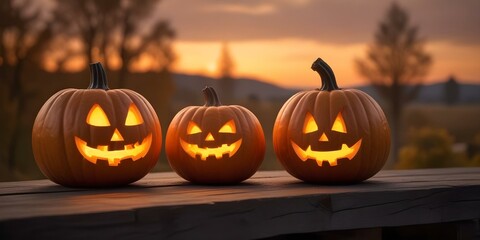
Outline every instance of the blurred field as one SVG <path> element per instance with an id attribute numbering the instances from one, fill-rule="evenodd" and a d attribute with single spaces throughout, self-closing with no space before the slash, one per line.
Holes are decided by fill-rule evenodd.
<path id="1" fill-rule="evenodd" d="M 480 134 L 480 105 L 439 105 L 441 104 L 434 105 L 428 104 L 430 105 L 411 105 L 406 108 L 404 121 L 407 130 L 413 128 L 424 127 L 426 126 L 434 128 L 441 128 L 446 129 L 455 137 L 454 142 L 471 142 L 477 134 Z"/>

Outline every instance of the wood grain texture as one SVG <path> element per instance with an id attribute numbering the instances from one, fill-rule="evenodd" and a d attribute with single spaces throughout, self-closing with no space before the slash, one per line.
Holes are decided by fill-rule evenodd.
<path id="1" fill-rule="evenodd" d="M 127 187 L 108 189 L 75 189 L 61 187 L 47 180 L 0 183 L 0 239 L 37 237 L 41 238 L 66 236 L 70 239 L 101 238 L 156 239 L 237 239 L 264 238 L 283 234 L 424 224 L 480 219 L 480 168 L 457 168 L 398 171 L 382 171 L 370 180 L 356 185 L 334 186 L 311 185 L 299 181 L 282 171 L 260 172 L 242 184 L 230 186 L 200 186 L 187 183 L 172 173 L 154 173 Z"/>

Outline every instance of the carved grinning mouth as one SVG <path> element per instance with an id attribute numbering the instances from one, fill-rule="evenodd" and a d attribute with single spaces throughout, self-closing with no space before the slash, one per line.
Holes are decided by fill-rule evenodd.
<path id="1" fill-rule="evenodd" d="M 362 140 L 360 138 L 355 144 L 350 147 L 343 143 L 341 149 L 337 150 L 329 151 L 317 151 L 311 150 L 311 145 L 308 146 L 306 150 L 305 150 L 300 147 L 294 142 L 291 140 L 292 147 L 299 158 L 303 161 L 310 159 L 316 160 L 318 166 L 322 167 L 322 166 L 325 161 L 329 163 L 330 166 L 335 166 L 338 164 L 337 161 L 339 159 L 346 158 L 350 160 L 354 158 L 360 148 Z"/>
<path id="2" fill-rule="evenodd" d="M 216 159 L 221 159 L 224 154 L 228 154 L 229 157 L 231 157 L 237 152 L 241 145 L 242 141 L 242 139 L 239 140 L 231 144 L 223 144 L 219 147 L 213 148 L 202 148 L 195 144 L 188 143 L 181 139 L 180 138 L 180 142 L 183 149 L 187 154 L 193 158 L 196 158 L 197 155 L 199 155 L 201 160 L 206 161 L 207 157 L 210 156 L 215 156 Z"/>
<path id="3" fill-rule="evenodd" d="M 125 145 L 123 150 L 116 150 L 108 151 L 108 145 L 100 145 L 95 148 L 89 147 L 86 142 L 79 138 L 75 136 L 75 141 L 77 148 L 83 157 L 87 160 L 95 164 L 98 159 L 104 160 L 108 160 L 109 166 L 117 166 L 122 160 L 131 158 L 134 162 L 139 159 L 145 157 L 149 150 L 152 143 L 152 135 L 151 132 L 148 136 L 143 139 L 141 143 L 137 142 L 133 144 L 129 144 Z"/>

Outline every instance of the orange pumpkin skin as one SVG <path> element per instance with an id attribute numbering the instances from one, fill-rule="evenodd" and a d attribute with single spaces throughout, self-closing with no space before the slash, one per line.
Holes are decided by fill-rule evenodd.
<path id="1" fill-rule="evenodd" d="M 313 90 L 300 92 L 291 97 L 283 106 L 279 112 L 274 126 L 273 135 L 274 150 L 279 161 L 290 174 L 297 178 L 307 182 L 329 184 L 340 184 L 360 182 L 373 176 L 382 168 L 388 158 L 390 147 L 390 132 L 387 120 L 380 106 L 368 95 L 361 91 L 353 89 L 339 89 L 336 84 L 334 75 L 329 66 L 319 58 L 312 66 L 315 71 L 319 72 L 322 79 L 322 88 Z"/>
<path id="2" fill-rule="evenodd" d="M 262 127 L 254 114 L 244 107 L 236 105 L 222 106 L 218 100 L 213 88 L 208 87 L 203 90 L 207 103 L 203 106 L 192 106 L 182 109 L 173 119 L 167 131 L 165 147 L 168 160 L 170 165 L 178 175 L 191 182 L 202 184 L 232 184 L 241 182 L 252 176 L 257 170 L 263 160 L 265 152 L 265 141 Z M 212 152 L 222 151 L 216 155 Z M 226 126 L 228 131 L 223 130 Z"/>
<path id="3" fill-rule="evenodd" d="M 41 170 L 50 180 L 61 185 L 71 187 L 105 187 L 126 185 L 142 178 L 155 166 L 161 150 L 161 127 L 155 111 L 145 98 L 136 92 L 126 89 L 109 90 L 106 84 L 105 74 L 99 62 L 91 65 L 92 79 L 89 89 L 67 89 L 60 91 L 51 97 L 42 107 L 35 120 L 32 133 L 32 143 L 34 156 L 37 164 Z M 101 112 L 109 126 L 96 126 L 89 117 L 93 111 Z M 131 113 L 139 114 L 136 124 L 126 120 Z M 85 152 L 79 147 L 82 143 L 86 145 L 84 149 L 90 149 L 91 153 Z M 92 153 L 92 157 L 87 156 Z M 142 152 L 138 153 L 141 148 Z"/>

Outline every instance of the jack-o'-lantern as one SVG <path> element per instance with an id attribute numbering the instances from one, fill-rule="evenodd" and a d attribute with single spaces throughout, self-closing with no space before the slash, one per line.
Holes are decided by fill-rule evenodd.
<path id="1" fill-rule="evenodd" d="M 61 90 L 50 98 L 41 109 L 36 117 L 32 133 L 32 143 L 34 156 L 38 166 L 47 177 L 58 184 L 75 187 L 100 187 L 125 185 L 138 180 L 147 174 L 156 163 L 161 149 L 161 127 L 157 116 L 153 108 L 143 96 L 131 90 L 125 89 L 109 90 L 105 73 L 100 63 L 90 64 L 91 74 L 91 83 L 87 89 L 69 89 Z"/>
<path id="2" fill-rule="evenodd" d="M 307 182 L 332 184 L 359 182 L 369 178 L 379 171 L 385 163 L 388 157 L 390 146 L 390 132 L 387 120 L 380 106 L 368 95 L 360 90 L 352 89 L 340 89 L 337 85 L 333 71 L 323 60 L 318 59 L 312 64 L 312 69 L 318 72 L 322 81 L 322 87 L 318 89 L 300 92 L 291 97 L 284 105 L 279 112 L 274 126 L 273 135 L 274 149 L 278 159 L 288 172 L 292 175 Z"/>
<path id="3" fill-rule="evenodd" d="M 236 105 L 225 106 L 221 104 L 213 88 L 207 86 L 203 91 L 206 102 L 204 106 L 191 106 L 183 109 L 173 119 L 167 131 L 166 142 L 166 154 L 171 167 L 183 178 L 195 183 L 212 184 L 229 184 L 241 182 L 254 174 L 263 160 L 265 149 L 265 141 L 262 128 L 254 114 L 244 107 Z"/>

